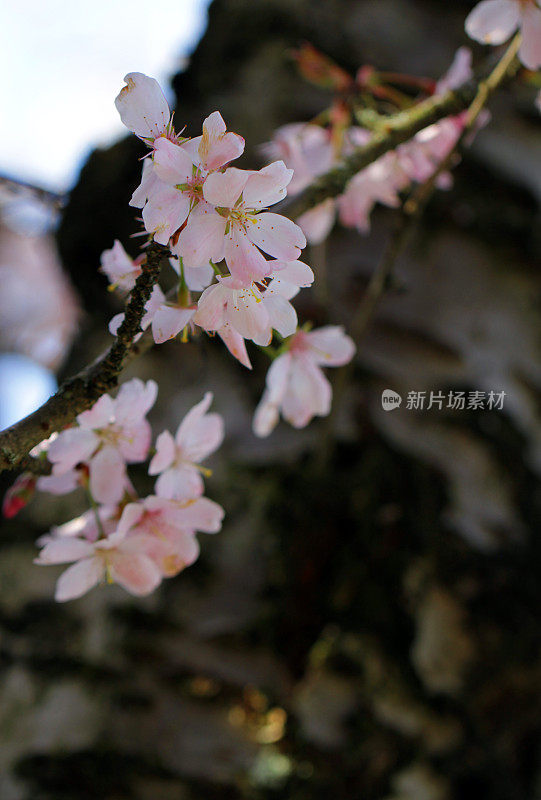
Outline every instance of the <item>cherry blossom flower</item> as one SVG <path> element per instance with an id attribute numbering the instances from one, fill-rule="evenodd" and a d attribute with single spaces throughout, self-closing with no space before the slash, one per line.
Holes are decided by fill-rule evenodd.
<path id="1" fill-rule="evenodd" d="M 126 84 L 115 99 L 115 105 L 120 115 L 123 124 L 131 131 L 150 145 L 159 137 L 170 135 L 172 131 L 171 126 L 171 113 L 167 102 L 157 81 L 141 73 L 133 72 L 126 75 L 124 79 Z"/>
<path id="2" fill-rule="evenodd" d="M 143 332 L 152 325 L 152 334 L 155 342 L 159 344 L 176 337 L 190 322 L 196 310 L 196 305 L 187 307 L 168 300 L 159 286 L 154 285 L 151 296 L 145 305 L 145 312 L 140 324 Z M 113 335 L 117 334 L 118 330 L 124 319 L 124 312 L 114 316 L 109 323 L 109 330 Z M 134 338 L 135 342 L 142 336 L 141 332 Z"/>
<path id="3" fill-rule="evenodd" d="M 244 149 L 244 139 L 235 133 L 226 133 L 225 122 L 217 110 L 204 120 L 203 135 L 180 144 L 162 136 L 154 142 L 154 152 L 150 172 L 148 166 L 143 172 L 141 185 L 132 198 L 132 203 L 143 208 L 143 221 L 148 232 L 153 234 L 156 241 L 165 245 L 175 231 L 183 225 L 192 209 L 203 199 L 203 184 L 209 172 L 224 167 L 229 161 L 240 156 Z"/>
<path id="4" fill-rule="evenodd" d="M 199 554 L 199 547 L 195 535 L 196 531 L 213 534 L 220 530 L 224 514 L 222 507 L 205 497 L 201 497 L 184 502 L 156 496 L 149 496 L 140 502 L 127 505 L 124 510 L 117 530 L 129 538 L 137 537 L 144 548 L 146 554 L 156 563 L 164 577 L 172 577 L 194 562 Z"/>
<path id="5" fill-rule="evenodd" d="M 138 537 L 127 537 L 121 533 L 115 531 L 106 538 L 93 542 L 77 537 L 55 538 L 46 543 L 35 563 L 42 565 L 73 563 L 70 567 L 62 573 L 57 582 L 55 594 L 55 598 L 59 603 L 80 597 L 101 581 L 116 582 L 132 594 L 142 596 L 153 592 L 162 581 L 162 572 L 157 564 L 146 552 L 146 543 Z"/>
<path id="6" fill-rule="evenodd" d="M 276 261 L 269 264 L 276 268 L 262 283 L 253 282 L 246 287 L 232 277 L 224 278 L 204 291 L 199 299 L 197 312 L 194 316 L 194 322 L 208 331 L 216 331 L 221 332 L 226 325 L 233 329 L 245 339 L 252 339 L 256 344 L 264 346 L 270 344 L 273 328 L 284 338 L 293 334 L 297 326 L 297 316 L 295 310 L 289 301 L 301 287 L 309 286 L 313 281 L 313 272 L 308 266 L 298 261 Z"/>
<path id="7" fill-rule="evenodd" d="M 284 260 L 296 260 L 306 243 L 305 236 L 297 225 L 283 216 L 261 210 L 284 199 L 293 172 L 281 161 L 277 161 L 258 171 L 241 170 L 233 167 L 222 173 L 214 172 L 207 177 L 203 186 L 203 196 L 208 205 L 192 216 L 185 230 L 181 232 L 175 251 L 181 256 L 188 267 L 196 267 L 208 264 L 209 258 L 219 261 L 222 252 L 233 278 L 246 285 L 269 275 L 273 268 L 264 257 L 261 250 L 273 257 Z"/>
<path id="8" fill-rule="evenodd" d="M 123 291 L 128 292 L 132 290 L 135 285 L 136 280 L 142 271 L 141 263 L 144 257 L 143 255 L 134 260 L 128 255 L 120 242 L 116 239 L 112 248 L 103 252 L 100 259 L 102 272 L 106 275 L 110 282 L 110 289 L 118 288 Z"/>
<path id="9" fill-rule="evenodd" d="M 227 131 L 226 125 L 220 113 L 216 110 L 204 120 L 202 128 L 203 132 L 201 136 L 192 139 L 185 143 L 184 148 L 191 156 L 193 163 L 202 173 L 207 174 L 223 167 L 230 162 L 241 156 L 244 151 L 245 141 L 240 135 Z"/>
<path id="10" fill-rule="evenodd" d="M 274 360 L 267 374 L 265 391 L 255 413 L 253 424 L 254 433 L 261 437 L 268 436 L 277 424 L 280 411 L 286 420 L 296 428 L 305 427 L 314 415 L 324 416 L 328 414 L 331 406 L 332 388 L 322 371 L 321 366 L 342 366 L 351 360 L 355 351 L 355 346 L 351 338 L 344 334 L 342 326 L 326 326 L 309 332 L 298 331 L 290 341 L 288 351 Z"/>
<path id="11" fill-rule="evenodd" d="M 465 25 L 466 31 L 471 38 L 485 44 L 499 45 L 506 41 L 518 28 L 521 32 L 522 38 L 518 55 L 523 64 L 529 69 L 536 70 L 541 66 L 541 10 L 537 0 L 482 0 L 468 15 Z"/>
<path id="12" fill-rule="evenodd" d="M 398 207 L 400 203 L 399 192 L 410 183 L 410 179 L 402 167 L 401 163 L 394 152 L 389 152 L 358 173 L 350 180 L 344 193 L 338 199 L 338 204 L 341 222 L 346 226 L 356 227 L 359 231 L 366 232 L 370 230 L 370 215 L 374 206 L 377 202 L 392 207 Z"/>
<path id="13" fill-rule="evenodd" d="M 34 563 L 44 565 L 73 563 L 59 578 L 56 586 L 55 599 L 61 602 L 78 598 L 102 581 L 117 583 L 132 594 L 140 596 L 149 594 L 158 586 L 163 577 L 170 577 L 197 559 L 199 549 L 195 536 L 196 530 L 214 534 L 220 529 L 223 516 L 223 508 L 204 497 L 185 504 L 150 495 L 141 502 L 126 504 L 119 519 L 115 507 L 101 507 L 95 512 L 87 512 L 75 520 L 54 529 L 39 541 L 43 548 Z"/>
<path id="14" fill-rule="evenodd" d="M 174 439 L 169 431 L 163 431 L 158 437 L 156 443 L 156 453 L 150 463 L 149 475 L 158 475 L 155 491 L 158 496 L 179 500 L 186 500 L 198 497 L 203 494 L 204 488 L 201 472 L 208 472 L 199 464 L 221 445 L 224 435 L 223 417 L 216 413 L 207 413 L 213 398 L 212 392 L 207 392 L 202 400 L 189 411 L 179 426 Z"/>
<path id="15" fill-rule="evenodd" d="M 120 501 L 126 489 L 131 489 L 126 472 L 126 463 L 137 463 L 145 460 L 150 445 L 151 431 L 145 416 L 154 403 L 158 388 L 154 381 L 144 382 L 136 378 L 122 385 L 115 400 L 105 393 L 90 410 L 81 413 L 76 417 L 77 425 L 59 433 L 57 438 L 49 445 L 48 456 L 53 465 L 53 475 L 60 476 L 72 470 L 78 463 L 87 462 L 89 470 L 89 489 L 96 502 L 112 504 Z"/>

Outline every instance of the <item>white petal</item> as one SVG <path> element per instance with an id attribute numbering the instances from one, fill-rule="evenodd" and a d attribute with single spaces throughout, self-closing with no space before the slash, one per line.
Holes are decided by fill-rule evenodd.
<path id="1" fill-rule="evenodd" d="M 190 200 L 186 194 L 167 184 L 160 182 L 158 190 L 153 192 L 143 210 L 142 216 L 146 231 L 154 235 L 154 239 L 159 243 L 165 245 L 174 232 L 186 221 L 190 208 Z"/>
<path id="2" fill-rule="evenodd" d="M 497 45 L 506 41 L 513 33 L 519 25 L 520 19 L 519 3 L 514 0 L 482 0 L 470 13 L 465 22 L 466 31 L 471 38 L 483 43 Z"/>
<path id="3" fill-rule="evenodd" d="M 194 316 L 195 308 L 186 308 L 173 305 L 163 304 L 155 313 L 152 320 L 152 332 L 154 340 L 158 344 L 169 340 L 177 336 Z"/>
<path id="4" fill-rule="evenodd" d="M 93 555 L 94 549 L 91 543 L 78 538 L 64 536 L 60 538 L 51 538 L 46 545 L 41 551 L 38 558 L 33 562 L 41 565 L 54 564 L 70 563 Z"/>
<path id="5" fill-rule="evenodd" d="M 70 470 L 78 464 L 89 460 L 99 443 L 98 437 L 90 430 L 78 427 L 74 427 L 61 432 L 58 436 L 50 445 L 48 449 L 48 458 L 55 465 L 54 474 L 60 475 Z"/>
<path id="6" fill-rule="evenodd" d="M 203 186 L 203 196 L 207 202 L 217 207 L 232 208 L 235 204 L 242 193 L 247 182 L 250 178 L 253 172 L 232 167 L 227 169 L 224 173 L 212 173 L 206 179 Z"/>
<path id="7" fill-rule="evenodd" d="M 250 240 L 266 253 L 276 258 L 288 261 L 297 259 L 301 251 L 306 245 L 306 238 L 300 227 L 284 216 L 268 212 L 258 214 L 247 226 L 246 231 Z"/>
<path id="8" fill-rule="evenodd" d="M 169 469 L 162 473 L 157 480 L 155 489 L 157 496 L 185 502 L 198 497 L 202 495 L 204 491 L 204 484 L 200 473 L 193 467 L 187 465 L 177 468 Z"/>
<path id="9" fill-rule="evenodd" d="M 160 569 L 149 557 L 143 554 L 131 553 L 125 553 L 118 551 L 110 561 L 110 572 L 111 578 L 129 592 L 137 596 L 144 596 L 154 591 L 161 582 L 162 576 Z"/>
<path id="10" fill-rule="evenodd" d="M 155 142 L 154 165 L 155 171 L 159 178 L 166 183 L 174 186 L 178 184 L 185 184 L 192 175 L 192 162 L 185 150 L 171 141 L 162 137 Z"/>
<path id="11" fill-rule="evenodd" d="M 305 427 L 314 415 L 326 416 L 330 410 L 332 395 L 331 385 L 323 374 L 320 368 L 307 359 L 297 358 L 291 372 L 291 376 L 282 405 L 282 413 L 285 419 L 297 428 Z"/>
<path id="12" fill-rule="evenodd" d="M 224 324 L 217 332 L 229 351 L 241 364 L 249 369 L 253 369 L 246 349 L 244 338 L 233 328 L 229 324 Z"/>
<path id="13" fill-rule="evenodd" d="M 276 161 L 265 167 L 252 175 L 247 182 L 243 194 L 244 202 L 247 208 L 251 208 L 258 209 L 272 205 L 283 199 L 286 195 L 287 191 L 287 187 L 293 176 L 293 170 L 287 168 L 283 161 Z"/>
<path id="14" fill-rule="evenodd" d="M 161 433 L 157 438 L 156 443 L 156 453 L 152 459 L 149 466 L 149 475 L 156 475 L 162 472 L 170 466 L 174 459 L 176 450 L 175 441 L 171 433 L 166 430 Z"/>
<path id="15" fill-rule="evenodd" d="M 298 321 L 295 309 L 287 299 L 278 294 L 266 296 L 264 300 L 265 307 L 269 315 L 270 325 L 284 338 L 288 337 L 294 334 L 297 328 Z"/>
<path id="16" fill-rule="evenodd" d="M 138 378 L 134 378 L 122 384 L 115 400 L 115 417 L 117 421 L 122 424 L 132 423 L 136 422 L 146 415 L 155 402 L 157 396 L 158 388 L 157 383 L 153 380 L 149 380 L 145 382 Z"/>
<path id="17" fill-rule="evenodd" d="M 138 72 L 134 72 L 126 75 L 124 79 L 127 85 L 123 87 L 115 100 L 115 105 L 125 126 L 141 138 L 153 139 L 165 132 L 170 118 L 170 110 L 162 91 L 156 80 Z"/>
<path id="18" fill-rule="evenodd" d="M 522 42 L 519 51 L 519 58 L 526 67 L 531 70 L 538 70 L 541 66 L 541 9 L 533 3 L 524 6 L 522 10 Z"/>
<path id="19" fill-rule="evenodd" d="M 316 364 L 331 366 L 341 366 L 349 362 L 352 358 L 356 350 L 354 342 L 350 337 L 346 335 L 342 326 L 326 326 L 312 331 L 305 335 L 311 349 L 310 356 Z"/>
<path id="20" fill-rule="evenodd" d="M 106 447 L 97 453 L 90 463 L 90 479 L 89 484 L 90 490 L 95 500 L 100 503 L 113 505 L 119 502 L 122 498 L 126 484 L 126 477 L 125 462 L 116 449 L 112 447 Z"/>
<path id="21" fill-rule="evenodd" d="M 77 562 L 64 571 L 57 581 L 55 593 L 55 599 L 59 602 L 63 602 L 77 598 L 83 595 L 97 584 L 102 578 L 104 571 L 103 563 L 100 558 L 92 557 Z"/>
<path id="22" fill-rule="evenodd" d="M 335 218 L 335 201 L 333 197 L 328 199 L 301 215 L 298 219 L 298 224 L 303 231 L 309 243 L 314 245 L 320 243 L 326 239 L 330 232 L 333 226 Z"/>
<path id="23" fill-rule="evenodd" d="M 277 425 L 279 418 L 279 410 L 277 405 L 270 401 L 268 391 L 265 391 L 255 411 L 252 425 L 253 431 L 257 437 L 267 437 Z"/>
<path id="24" fill-rule="evenodd" d="M 227 290 L 219 284 L 214 284 L 206 289 L 202 294 L 198 302 L 198 309 L 193 318 L 195 323 L 200 326 L 209 331 L 216 331 L 224 325 L 225 307 L 229 294 Z"/>
<path id="25" fill-rule="evenodd" d="M 184 275 L 188 289 L 192 291 L 202 291 L 211 284 L 214 276 L 214 271 L 211 265 L 209 264 L 206 266 L 195 268 L 184 266 Z"/>
<path id="26" fill-rule="evenodd" d="M 230 232 L 226 237 L 224 250 L 226 262 L 232 276 L 243 285 L 249 285 L 254 281 L 259 281 L 270 274 L 274 268 L 272 262 L 267 261 L 258 249 L 250 240 L 244 230 L 232 225 Z"/>
<path id="27" fill-rule="evenodd" d="M 186 226 L 181 232 L 177 243 L 173 248 L 174 252 L 183 258 L 184 266 L 189 268 L 208 267 L 210 261 L 217 263 L 223 259 L 224 241 L 226 221 L 223 217 L 216 213 L 211 205 L 205 202 L 199 204 L 190 215 Z"/>

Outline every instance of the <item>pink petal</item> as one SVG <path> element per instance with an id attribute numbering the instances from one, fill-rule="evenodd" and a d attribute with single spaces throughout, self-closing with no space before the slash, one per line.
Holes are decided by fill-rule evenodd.
<path id="1" fill-rule="evenodd" d="M 152 332 L 154 340 L 158 344 L 169 340 L 177 336 L 193 317 L 195 308 L 186 308 L 174 305 L 163 304 L 155 313 L 152 320 Z"/>
<path id="2" fill-rule="evenodd" d="M 134 553 L 124 553 L 119 551 L 114 554 L 109 563 L 109 570 L 112 579 L 133 595 L 142 596 L 149 594 L 157 588 L 162 579 L 162 574 L 158 566 L 147 555 Z"/>
<path id="3" fill-rule="evenodd" d="M 438 82 L 436 86 L 436 94 L 442 94 L 450 89 L 456 89 L 473 77 L 472 64 L 472 53 L 470 49 L 466 47 L 461 47 L 456 52 L 452 63 L 445 75 Z"/>
<path id="4" fill-rule="evenodd" d="M 99 451 L 90 463 L 90 490 L 96 502 L 114 505 L 122 499 L 127 479 L 124 460 L 116 449 L 108 446 Z"/>
<path id="5" fill-rule="evenodd" d="M 305 335 L 310 347 L 310 358 L 317 364 L 329 366 L 341 366 L 347 363 L 352 359 L 356 349 L 355 345 L 352 339 L 346 335 L 342 326 L 324 326 L 324 327 L 314 330 Z"/>
<path id="6" fill-rule="evenodd" d="M 155 172 L 161 180 L 168 184 L 175 186 L 179 184 L 185 184 L 192 176 L 192 169 L 193 165 L 189 156 L 182 147 L 165 138 L 161 137 L 155 142 L 154 165 Z"/>
<path id="7" fill-rule="evenodd" d="M 206 412 L 212 400 L 212 393 L 207 392 L 203 400 L 190 410 L 180 425 L 176 435 L 176 443 L 182 450 L 186 460 L 198 463 L 204 459 L 220 446 L 224 437 L 224 426 L 222 417 L 218 414 Z"/>
<path id="8" fill-rule="evenodd" d="M 271 327 L 277 331 L 284 339 L 294 334 L 297 328 L 298 321 L 295 309 L 287 299 L 278 294 L 273 294 L 265 296 L 264 303 L 265 307 L 268 313 Z"/>
<path id="9" fill-rule="evenodd" d="M 293 170 L 286 167 L 283 161 L 276 161 L 265 167 L 252 175 L 247 182 L 244 188 L 243 195 L 244 202 L 247 208 L 257 209 L 270 206 L 282 200 L 287 194 L 287 187 L 293 176 Z"/>
<path id="10" fill-rule="evenodd" d="M 49 446 L 47 454 L 49 459 L 54 465 L 54 475 L 60 475 L 69 471 L 79 463 L 88 461 L 99 444 L 99 439 L 93 431 L 84 428 L 76 427 L 62 431 L 54 441 Z"/>
<path id="11" fill-rule="evenodd" d="M 149 475 L 156 475 L 162 472 L 170 466 L 175 458 L 176 450 L 175 441 L 171 433 L 166 430 L 161 433 L 157 438 L 156 443 L 156 453 L 152 459 L 149 466 Z"/>
<path id="12" fill-rule="evenodd" d="M 55 593 L 55 599 L 59 602 L 63 602 L 80 597 L 96 585 L 102 578 L 104 571 L 104 567 L 101 559 L 94 557 L 90 557 L 77 562 L 64 571 L 57 581 Z"/>
<path id="13" fill-rule="evenodd" d="M 112 284 L 117 286 L 124 291 L 129 291 L 134 287 L 137 276 L 141 273 L 141 266 L 135 266 L 133 261 L 128 255 L 119 240 L 115 240 L 112 249 L 103 251 L 100 259 L 101 269 Z"/>
<path id="14" fill-rule="evenodd" d="M 293 367 L 287 391 L 282 404 L 282 412 L 285 419 L 296 428 L 305 427 L 314 415 L 324 416 L 328 414 L 331 406 L 332 392 L 331 385 L 324 375 L 321 369 L 305 358 L 297 358 Z"/>
<path id="15" fill-rule="evenodd" d="M 142 209 L 150 196 L 158 189 L 161 184 L 155 172 L 153 160 L 147 157 L 143 162 L 141 181 L 140 185 L 136 188 L 132 195 L 129 205 L 138 208 Z"/>
<path id="16" fill-rule="evenodd" d="M 217 332 L 229 351 L 241 364 L 249 369 L 253 369 L 246 349 L 246 347 L 244 339 L 236 330 L 226 323 L 221 328 L 217 330 Z"/>
<path id="17" fill-rule="evenodd" d="M 41 476 L 37 479 L 36 488 L 40 491 L 48 492 L 55 495 L 62 495 L 70 492 L 79 487 L 79 473 L 74 469 L 60 475 L 55 475 Z"/>
<path id="18" fill-rule="evenodd" d="M 533 3 L 528 3 L 522 7 L 522 42 L 519 52 L 519 58 L 526 67 L 531 70 L 538 70 L 541 66 L 541 9 Z"/>
<path id="19" fill-rule="evenodd" d="M 209 263 L 208 265 L 196 268 L 188 267 L 184 264 L 184 274 L 187 286 L 192 291 L 202 291 L 211 284 L 214 276 L 214 271 L 212 266 Z"/>
<path id="20" fill-rule="evenodd" d="M 482 0 L 470 13 L 465 22 L 466 31 L 471 38 L 483 43 L 497 45 L 503 43 L 511 36 L 518 26 L 520 21 L 520 10 L 519 3 L 514 0 Z"/>
<path id="21" fill-rule="evenodd" d="M 166 245 L 174 232 L 186 221 L 190 208 L 190 200 L 188 196 L 175 188 L 164 183 L 160 183 L 159 190 L 154 192 L 143 209 L 142 217 L 147 232 L 154 235 L 155 242 Z"/>
<path id="22" fill-rule="evenodd" d="M 188 465 L 184 465 L 176 468 L 168 469 L 162 473 L 156 481 L 155 492 L 160 497 L 182 501 L 187 501 L 201 496 L 204 491 L 204 484 L 201 475 L 195 468 Z"/>
<path id="23" fill-rule="evenodd" d="M 209 203 L 217 207 L 232 208 L 240 197 L 248 180 L 253 172 L 232 167 L 227 169 L 224 173 L 212 173 L 206 179 L 203 185 L 203 195 L 205 200 Z"/>
<path id="24" fill-rule="evenodd" d="M 252 288 L 242 290 L 231 291 L 231 296 L 228 302 L 226 312 L 226 321 L 236 329 L 244 338 L 257 340 L 267 345 L 272 337 L 269 314 L 259 295 Z"/>
<path id="25" fill-rule="evenodd" d="M 252 224 L 247 224 L 246 233 L 251 241 L 266 253 L 276 258 L 288 261 L 297 259 L 301 251 L 306 245 L 306 238 L 300 227 L 286 217 L 276 214 L 267 212 L 258 214 L 253 220 Z"/>
<path id="26" fill-rule="evenodd" d="M 265 391 L 255 411 L 252 425 L 253 431 L 255 435 L 262 438 L 268 436 L 276 426 L 279 420 L 279 409 L 277 405 L 272 402 L 269 397 L 269 392 Z"/>
<path id="27" fill-rule="evenodd" d="M 137 524 L 141 519 L 145 512 L 144 504 L 137 502 L 135 503 L 128 503 L 124 508 L 116 529 L 116 533 L 119 534 L 120 539 L 124 538 Z"/>
<path id="28" fill-rule="evenodd" d="M 65 536 L 60 538 L 52 538 L 41 551 L 38 558 L 34 559 L 34 563 L 42 565 L 47 565 L 67 563 L 73 562 L 93 555 L 94 551 L 92 544 L 79 538 Z"/>
<path id="29" fill-rule="evenodd" d="M 164 133 L 168 125 L 170 117 L 170 112 L 167 102 L 159 85 L 156 80 L 138 72 L 133 72 L 126 75 L 124 79 L 127 85 L 123 87 L 115 100 L 115 105 L 125 126 L 141 138 L 152 139 Z"/>
<path id="30" fill-rule="evenodd" d="M 198 309 L 193 318 L 195 323 L 207 330 L 212 331 L 217 330 L 223 326 L 225 313 L 225 305 L 229 295 L 225 288 L 218 284 L 214 284 L 206 289 L 202 294 L 198 302 Z"/>
<path id="31" fill-rule="evenodd" d="M 157 396 L 158 388 L 157 383 L 153 380 L 149 380 L 145 382 L 138 378 L 134 378 L 124 383 L 121 387 L 115 401 L 115 419 L 121 424 L 126 424 L 136 422 L 146 415 L 154 404 Z"/>
<path id="32" fill-rule="evenodd" d="M 224 510 L 220 505 L 205 497 L 201 497 L 183 506 L 172 503 L 171 517 L 180 528 L 187 530 L 195 530 L 207 533 L 215 533 L 219 531 L 222 525 L 222 521 L 224 516 Z"/>
<path id="33" fill-rule="evenodd" d="M 135 422 L 124 424 L 118 440 L 118 449 L 124 460 L 128 463 L 139 463 L 143 461 L 147 458 L 152 436 L 151 426 L 146 419 L 140 419 Z"/>
<path id="34" fill-rule="evenodd" d="M 268 393 L 268 398 L 270 402 L 279 405 L 282 401 L 286 391 L 292 367 L 292 357 L 290 353 L 285 353 L 273 361 L 267 373 L 266 380 L 266 389 Z"/>
<path id="35" fill-rule="evenodd" d="M 184 266 L 190 268 L 207 267 L 210 261 L 217 263 L 223 259 L 224 240 L 226 225 L 226 219 L 215 212 L 212 206 L 205 202 L 201 202 L 190 215 L 187 225 L 181 232 L 177 243 L 173 248 L 174 252 L 183 258 Z"/>
<path id="36" fill-rule="evenodd" d="M 224 250 L 226 262 L 233 277 L 245 285 L 249 285 L 254 281 L 259 281 L 270 274 L 273 268 L 272 263 L 267 261 L 258 249 L 250 240 L 244 230 L 232 225 L 230 232 L 226 237 Z"/>
<path id="37" fill-rule="evenodd" d="M 289 300 L 297 294 L 300 288 L 306 288 L 312 285 L 314 278 L 314 274 L 311 268 L 307 265 L 300 261 L 291 261 L 289 262 L 276 262 L 275 267 L 279 269 L 271 275 L 273 279 L 265 294 L 267 295 L 277 293 Z"/>
<path id="38" fill-rule="evenodd" d="M 334 198 L 330 198 L 301 215 L 298 219 L 298 223 L 310 244 L 318 244 L 325 240 L 329 234 L 333 226 L 335 218 L 335 202 Z"/>
<path id="39" fill-rule="evenodd" d="M 106 427 L 112 420 L 114 416 L 114 400 L 106 394 L 101 396 L 95 404 L 88 410 L 79 414 L 76 419 L 80 426 L 86 429 L 94 429 Z"/>

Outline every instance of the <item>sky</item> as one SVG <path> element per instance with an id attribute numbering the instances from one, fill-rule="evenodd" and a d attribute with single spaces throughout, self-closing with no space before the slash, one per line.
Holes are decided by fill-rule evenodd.
<path id="1" fill-rule="evenodd" d="M 143 72 L 159 79 L 168 97 L 167 79 L 181 67 L 205 28 L 208 0 L 95 0 L 88 3 L 65 0 L 0 0 L 0 67 L 2 78 L 0 82 L 0 173 L 63 191 L 71 187 L 86 156 L 93 147 L 111 143 L 125 133 L 114 106 L 114 99 L 123 85 L 124 74 L 133 71 Z"/>

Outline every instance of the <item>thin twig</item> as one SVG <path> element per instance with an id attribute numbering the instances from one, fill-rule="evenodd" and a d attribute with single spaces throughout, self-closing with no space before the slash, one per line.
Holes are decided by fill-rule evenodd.
<path id="1" fill-rule="evenodd" d="M 477 121 L 480 114 L 495 91 L 514 68 L 516 63 L 516 57 L 522 37 L 518 33 L 502 57 L 486 80 L 480 83 L 475 97 L 469 108 L 463 130 L 457 141 L 428 180 L 417 187 L 403 205 L 395 227 L 382 256 L 369 281 L 362 300 L 349 324 L 349 334 L 358 346 L 370 324 L 380 301 L 392 284 L 392 274 L 396 263 L 410 242 L 420 218 L 436 187 L 438 179 L 452 164 L 457 153 Z M 347 381 L 354 368 L 353 360 L 336 371 L 333 389 L 333 408 L 328 420 L 328 429 L 332 426 L 335 411 L 339 406 Z M 323 448 L 327 449 L 328 441 Z"/>

